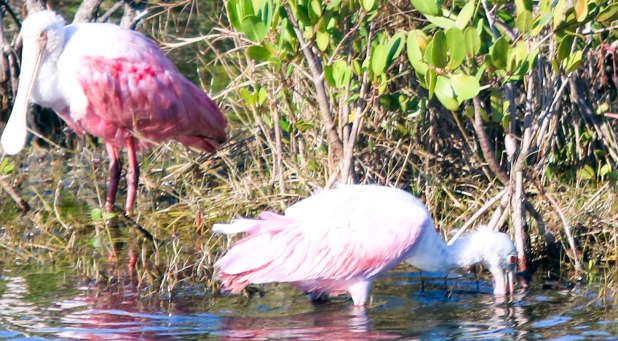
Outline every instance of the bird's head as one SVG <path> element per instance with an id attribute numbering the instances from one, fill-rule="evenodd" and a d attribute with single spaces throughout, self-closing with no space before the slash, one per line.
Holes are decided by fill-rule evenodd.
<path id="1" fill-rule="evenodd" d="M 461 259 L 458 260 L 462 266 L 480 263 L 489 270 L 493 277 L 494 291 L 494 295 L 506 295 L 513 291 L 514 274 L 517 262 L 517 254 L 515 246 L 513 242 L 507 234 L 492 230 L 485 226 L 480 226 L 478 230 L 468 234 L 455 242 L 455 248 L 460 249 L 460 253 Z"/>
<path id="2" fill-rule="evenodd" d="M 513 280 L 517 262 L 517 252 L 514 243 L 507 234 L 492 230 L 482 225 L 475 234 L 479 244 L 482 245 L 482 259 L 481 263 L 489 270 L 492 275 L 494 283 L 494 295 L 505 295 L 513 292 Z"/>
<path id="3" fill-rule="evenodd" d="M 57 58 L 61 52 L 64 42 L 64 30 L 65 22 L 62 17 L 51 11 L 40 11 L 29 15 L 23 22 L 20 34 L 23 42 L 21 66 L 18 89 L 15 99 L 12 112 L 3 132 L 1 142 L 3 151 L 8 154 L 17 154 L 25 144 L 27 133 L 26 117 L 29 98 L 36 83 L 41 64 L 48 58 Z"/>

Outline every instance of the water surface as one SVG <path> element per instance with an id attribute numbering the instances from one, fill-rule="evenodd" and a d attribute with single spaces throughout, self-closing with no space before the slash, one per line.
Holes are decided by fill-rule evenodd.
<path id="1" fill-rule="evenodd" d="M 454 340 L 478 339 L 497 340 L 503 339 L 618 340 L 618 313 L 615 306 L 601 303 L 594 291 L 577 288 L 558 290 L 533 289 L 518 293 L 510 300 L 494 299 L 490 285 L 467 276 L 451 275 L 448 280 L 437 274 L 422 274 L 402 271 L 390 273 L 375 282 L 371 303 L 366 309 L 353 307 L 351 300 L 344 296 L 318 304 L 310 304 L 304 295 L 285 285 L 262 285 L 252 297 L 202 294 L 199 290 L 186 289 L 169 301 L 158 297 L 142 297 L 129 285 L 110 290 L 77 283 L 56 273 L 37 273 L 21 276 L 5 269 L 0 282 L 4 288 L 0 297 L 0 339 L 21 340 L 86 339 L 90 340 L 221 339 L 371 340 L 385 339 Z"/>

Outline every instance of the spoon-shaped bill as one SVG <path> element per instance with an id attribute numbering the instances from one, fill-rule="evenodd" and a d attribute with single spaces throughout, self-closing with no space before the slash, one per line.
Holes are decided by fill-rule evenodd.
<path id="1" fill-rule="evenodd" d="M 22 68 L 19 80 L 19 85 L 12 112 L 2 134 L 0 141 L 4 152 L 11 155 L 17 154 L 25 145 L 27 134 L 27 119 L 28 103 L 38 75 L 39 69 L 42 59 L 43 50 L 38 46 L 30 46 L 24 45 L 22 55 Z"/>

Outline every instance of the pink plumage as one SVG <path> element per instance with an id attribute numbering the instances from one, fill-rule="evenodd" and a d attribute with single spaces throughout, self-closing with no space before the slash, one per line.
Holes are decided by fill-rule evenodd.
<path id="1" fill-rule="evenodd" d="M 102 139 L 105 143 L 110 160 L 110 183 L 105 208 L 111 210 L 114 202 L 121 169 L 120 150 L 126 149 L 128 154 L 127 189 L 126 211 L 130 212 L 134 202 L 139 173 L 135 154 L 136 150 L 145 148 L 156 142 L 172 139 L 205 151 L 213 151 L 225 138 L 226 120 L 216 104 L 200 89 L 180 74 L 172 62 L 163 54 L 154 41 L 137 32 L 114 25 L 95 23 L 74 24 L 66 26 L 63 19 L 52 11 L 35 12 L 23 21 L 21 34 L 23 38 L 22 65 L 19 87 L 11 116 L 2 135 L 2 147 L 6 153 L 15 154 L 23 148 L 26 138 L 26 120 L 27 104 L 29 100 L 54 110 L 78 133 L 87 132 Z"/>
<path id="2" fill-rule="evenodd" d="M 417 268 L 427 271 L 448 271 L 455 268 L 464 268 L 472 264 L 481 263 L 493 274 L 495 282 L 494 293 L 498 295 L 509 293 L 512 289 L 512 275 L 516 258 L 514 245 L 506 234 L 485 229 L 481 229 L 458 240 L 451 245 L 446 245 L 434 227 L 430 214 L 422 202 L 412 195 L 399 189 L 375 185 L 344 185 L 334 189 L 323 190 L 291 206 L 281 215 L 271 212 L 263 212 L 258 219 L 239 219 L 227 224 L 215 224 L 212 231 L 227 234 L 246 233 L 245 237 L 236 242 L 215 265 L 224 291 L 238 292 L 251 283 L 287 282 L 317 297 L 323 294 L 340 294 L 349 291 L 355 305 L 365 305 L 371 285 L 377 276 L 405 260 Z"/>
<path id="3" fill-rule="evenodd" d="M 428 226 L 432 228 L 431 219 L 423 204 L 412 196 L 400 190 L 377 186 L 344 186 L 333 190 L 325 190 L 292 206 L 282 215 L 269 212 L 263 212 L 258 220 L 243 219 L 237 220 L 228 225 L 218 224 L 213 228 L 216 232 L 229 233 L 247 232 L 247 236 L 236 243 L 216 264 L 224 290 L 238 292 L 251 283 L 288 282 L 304 291 L 312 292 L 313 296 L 350 292 L 356 306 L 365 304 L 371 284 L 376 277 L 402 261 Z M 407 205 L 408 210 L 397 215 L 389 214 Z"/>

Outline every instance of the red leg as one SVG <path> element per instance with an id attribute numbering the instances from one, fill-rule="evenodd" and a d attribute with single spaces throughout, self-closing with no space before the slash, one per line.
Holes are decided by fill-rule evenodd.
<path id="1" fill-rule="evenodd" d="M 111 213 L 115 201 L 118 184 L 122 167 L 122 162 L 120 161 L 119 152 L 117 148 L 107 142 L 105 145 L 107 153 L 110 159 L 110 166 L 109 168 L 110 176 L 107 199 L 105 205 L 105 210 Z"/>
<path id="2" fill-rule="evenodd" d="M 136 196 L 136 191 L 138 183 L 139 175 L 139 168 L 137 163 L 135 147 L 135 138 L 129 138 L 127 146 L 128 162 L 129 164 L 126 176 L 127 182 L 127 190 L 126 209 L 126 213 L 130 215 Z"/>

